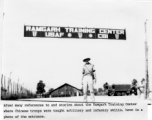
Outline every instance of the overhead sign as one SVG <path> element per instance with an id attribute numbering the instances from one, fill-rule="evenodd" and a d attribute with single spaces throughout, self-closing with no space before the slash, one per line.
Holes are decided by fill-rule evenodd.
<path id="1" fill-rule="evenodd" d="M 31 26 L 27 25 L 25 26 L 24 27 L 24 37 L 36 37 L 53 38 L 73 38 L 90 39 L 113 39 L 122 40 L 126 40 L 126 30 L 124 29 L 117 29 L 101 28 L 88 28 L 72 27 L 63 27 L 47 26 Z"/>

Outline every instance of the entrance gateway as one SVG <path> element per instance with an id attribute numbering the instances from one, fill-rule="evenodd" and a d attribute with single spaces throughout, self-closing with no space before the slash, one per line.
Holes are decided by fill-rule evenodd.
<path id="1" fill-rule="evenodd" d="M 24 28 L 24 37 L 35 37 L 52 38 L 71 38 L 88 39 L 109 39 L 122 40 L 126 40 L 126 30 L 124 29 L 119 29 L 103 28 L 90 28 L 70 27 L 48 26 L 33 26 L 25 25 Z"/>

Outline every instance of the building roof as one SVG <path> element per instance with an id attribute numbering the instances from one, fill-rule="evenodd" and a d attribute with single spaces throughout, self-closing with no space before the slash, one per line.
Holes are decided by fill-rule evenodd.
<path id="1" fill-rule="evenodd" d="M 51 92 L 50 94 L 57 90 L 58 89 L 59 89 L 65 86 L 69 86 L 74 88 L 78 90 L 78 91 L 82 91 L 81 90 L 67 83 L 66 83 L 62 85 L 52 91 Z"/>

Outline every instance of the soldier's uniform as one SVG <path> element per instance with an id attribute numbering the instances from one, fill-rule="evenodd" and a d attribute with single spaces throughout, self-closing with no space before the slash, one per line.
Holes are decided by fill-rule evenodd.
<path id="1" fill-rule="evenodd" d="M 94 69 L 94 65 L 90 64 L 91 63 L 86 63 L 83 67 L 83 73 L 82 71 L 83 77 L 83 90 L 84 98 L 84 102 L 87 102 L 87 95 L 88 87 L 89 87 L 91 99 L 93 103 L 95 101 L 94 94 L 94 89 L 93 85 L 94 83 L 93 78 L 91 74 L 92 71 L 96 71 Z M 85 60 L 84 61 L 85 63 Z"/>
<path id="2" fill-rule="evenodd" d="M 145 79 L 142 79 L 141 81 L 141 85 L 138 86 L 139 92 L 139 98 L 140 98 L 144 99 L 145 95 L 145 89 L 146 83 Z"/>

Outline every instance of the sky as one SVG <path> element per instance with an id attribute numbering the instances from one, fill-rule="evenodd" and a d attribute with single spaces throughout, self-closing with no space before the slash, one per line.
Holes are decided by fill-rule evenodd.
<path id="1" fill-rule="evenodd" d="M 130 84 L 134 78 L 139 81 L 145 77 L 145 29 L 144 24 L 147 18 L 147 36 L 148 40 L 152 38 L 150 33 L 152 24 L 152 16 L 150 12 L 152 3 L 146 2 L 137 2 L 133 1 L 123 2 L 118 2 L 94 0 L 76 0 L 78 1 L 70 0 L 23 0 L 8 0 L 4 2 L 4 11 L 5 13 L 3 23 L 3 40 L 2 63 L 2 73 L 8 78 L 12 71 L 11 77 L 12 81 L 18 82 L 34 92 L 35 92 L 37 83 L 41 80 L 46 84 L 46 91 L 50 88 L 56 88 L 65 83 L 67 83 L 78 88 L 82 88 L 81 82 L 83 59 L 89 57 L 91 58 L 91 63 L 94 64 L 96 70 L 97 82 L 94 88 L 101 88 L 105 82 L 112 84 Z M 83 39 L 49 38 L 42 38 L 24 37 L 24 25 L 43 26 L 79 27 L 96 28 L 126 29 L 126 40 L 117 40 L 95 39 Z M 151 49 L 149 47 L 149 54 L 151 53 Z M 149 65 L 150 63 L 151 58 L 149 56 Z M 148 71 L 152 71 L 150 67 Z M 151 40 L 147 42 L 150 44 Z M 150 75 L 150 81 L 151 79 L 151 73 Z"/>

